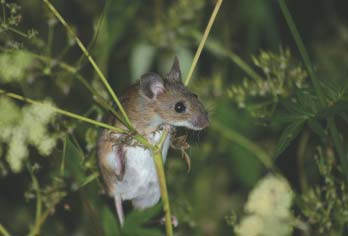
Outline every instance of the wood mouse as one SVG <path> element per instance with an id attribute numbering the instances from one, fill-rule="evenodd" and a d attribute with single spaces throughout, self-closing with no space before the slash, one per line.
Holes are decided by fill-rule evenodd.
<path id="1" fill-rule="evenodd" d="M 209 124 L 208 116 L 207 112 L 197 96 L 188 90 L 181 81 L 181 73 L 178 59 L 176 57 L 170 71 L 163 79 L 160 75 L 151 72 L 142 75 L 139 81 L 127 89 L 120 99 L 133 126 L 140 134 L 144 135 L 151 144 L 157 144 L 163 132 L 163 127 L 169 131 L 169 133 L 162 147 L 163 162 L 165 162 L 168 149 L 170 145 L 170 130 L 176 127 L 185 127 L 194 130 L 200 130 L 206 128 Z M 126 144 L 121 141 L 124 135 L 118 134 L 105 129 L 101 133 L 98 142 L 98 149 L 97 153 L 99 166 L 106 188 L 107 193 L 114 198 L 115 205 L 120 225 L 123 226 L 124 222 L 124 215 L 122 205 L 122 201 L 127 200 L 131 200 L 132 204 L 135 209 L 145 209 L 153 206 L 160 200 L 160 188 L 153 158 L 151 151 L 141 146 Z M 121 122 L 117 121 L 115 117 L 111 117 L 110 121 L 111 125 L 124 128 Z"/>

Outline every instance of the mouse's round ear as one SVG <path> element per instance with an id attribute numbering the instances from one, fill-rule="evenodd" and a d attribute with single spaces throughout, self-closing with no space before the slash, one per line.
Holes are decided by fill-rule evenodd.
<path id="1" fill-rule="evenodd" d="M 176 57 L 175 56 L 174 61 L 172 67 L 170 71 L 166 76 L 166 78 L 168 81 L 177 82 L 181 82 L 181 72 L 178 58 Z"/>
<path id="2" fill-rule="evenodd" d="M 151 73 L 147 73 L 141 76 L 140 83 L 140 93 L 146 98 L 152 99 L 153 100 L 157 99 L 158 95 L 162 94 L 165 90 L 163 81 L 161 77 L 158 74 L 150 72 Z"/>

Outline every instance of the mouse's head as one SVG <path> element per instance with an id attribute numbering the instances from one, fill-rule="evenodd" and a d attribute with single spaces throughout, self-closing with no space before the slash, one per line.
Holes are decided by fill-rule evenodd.
<path id="1" fill-rule="evenodd" d="M 140 92 L 143 97 L 145 97 L 148 102 L 149 108 L 156 113 L 157 122 L 163 124 L 169 124 L 175 126 L 180 126 L 195 130 L 200 130 L 207 127 L 209 124 L 208 114 L 204 107 L 198 98 L 197 95 L 188 90 L 181 81 L 181 73 L 179 63 L 177 58 L 175 58 L 171 71 L 163 78 L 155 73 L 147 73 L 142 76 L 140 80 Z"/>

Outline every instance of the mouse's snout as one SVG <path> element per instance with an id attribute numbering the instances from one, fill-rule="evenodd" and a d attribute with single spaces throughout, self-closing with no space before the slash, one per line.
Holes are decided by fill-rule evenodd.
<path id="1" fill-rule="evenodd" d="M 200 130 L 208 127 L 210 124 L 208 116 L 209 115 L 205 112 L 195 117 L 192 122 L 193 126 L 198 130 Z"/>

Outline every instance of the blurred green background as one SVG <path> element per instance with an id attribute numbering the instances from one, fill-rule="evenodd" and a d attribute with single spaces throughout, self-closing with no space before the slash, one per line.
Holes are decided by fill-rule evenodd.
<path id="1" fill-rule="evenodd" d="M 178 217 L 180 224 L 174 235 L 234 235 L 230 220 L 233 212 L 241 212 L 248 193 L 260 178 L 269 172 L 259 157 L 271 158 L 276 151 L 279 138 L 285 128 L 283 124 L 274 122 L 274 117 L 284 111 L 278 104 L 293 97 L 298 77 L 303 85 L 309 87 L 310 80 L 304 71 L 298 51 L 277 2 L 270 0 L 225 0 L 215 22 L 189 88 L 199 95 L 209 112 L 212 126 L 201 132 L 179 131 L 189 136 L 190 149 L 186 150 L 191 159 L 192 169 L 187 174 L 187 166 L 179 150 L 170 150 L 166 170 L 170 200 L 174 214 Z M 95 147 L 98 128 L 60 116 L 54 119 L 47 132 L 57 139 L 56 145 L 47 157 L 43 157 L 33 146 L 29 145 L 29 154 L 20 170 L 14 172 L 6 161 L 7 144 L 0 142 L 3 151 L 0 157 L 0 223 L 14 235 L 26 235 L 34 224 L 38 191 L 42 197 L 43 216 L 42 235 L 122 235 L 117 225 L 112 200 L 103 195 L 101 179 L 97 178 Z M 144 72 L 153 71 L 166 74 L 175 55 L 179 58 L 185 79 L 196 49 L 216 1 L 192 0 L 155 0 L 151 1 L 129 0 L 72 0 L 68 1 L 52 1 L 92 54 L 118 95 Z M 20 81 L 8 83 L 0 77 L 1 88 L 40 100 L 48 99 L 61 108 L 101 120 L 105 112 L 96 102 L 95 96 L 79 81 L 77 73 L 100 95 L 109 99 L 94 71 L 73 40 L 41 1 L 36 0 L 6 1 L 16 3 L 22 8 L 14 16 L 21 15 L 13 28 L 27 33 L 28 29 L 34 29 L 39 34 L 33 39 L 21 36 L 10 30 L 0 31 L 1 53 L 6 53 L 9 48 L 18 48 L 46 57 L 39 59 L 33 56 L 34 63 L 29 66 Z M 303 39 L 319 77 L 324 80 L 346 80 L 347 73 L 348 33 L 348 2 L 344 0 L 288 0 L 288 6 Z M 275 161 L 277 171 L 286 177 L 298 197 L 312 185 L 323 184 L 313 157 L 320 138 L 311 134 L 304 152 L 300 145 L 308 135 L 308 128 L 303 128 L 299 134 Z M 283 81 L 294 78 L 293 84 L 286 84 L 279 96 L 271 92 L 255 96 L 233 89 L 247 81 L 254 82 L 253 74 L 243 67 L 243 63 L 248 64 L 252 71 L 266 78 L 268 67 L 282 65 L 282 56 L 286 62 Z M 162 235 L 158 227 L 142 228 L 142 223 L 153 216 L 160 217 L 159 207 L 143 213 L 132 212 L 131 207 L 125 204 L 128 217 L 127 235 Z M 62 61 L 76 69 L 76 74 L 60 66 Z M 346 121 L 341 121 L 337 124 L 342 132 L 346 131 Z M 293 212 L 302 216 L 297 204 Z M 306 235 L 299 230 L 295 230 L 293 235 Z M 6 14 L 10 15 L 11 8 L 5 8 Z M 275 60 L 267 59 L 273 52 Z M 342 232 L 333 235 L 344 235 L 344 227 Z M 310 235 L 318 235 L 314 229 Z M 0 110 L 1 117 L 6 115 Z M 15 103 L 21 107 L 24 103 Z"/>

